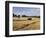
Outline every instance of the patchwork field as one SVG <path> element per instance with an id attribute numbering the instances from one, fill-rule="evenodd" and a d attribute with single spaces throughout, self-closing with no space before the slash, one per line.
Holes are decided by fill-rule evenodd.
<path id="1" fill-rule="evenodd" d="M 13 17 L 13 31 L 24 30 L 39 30 L 40 28 L 40 18 L 35 17 L 31 17 L 33 19 L 31 20 L 26 20 L 30 17 L 24 17 L 19 18 L 17 17 Z"/>

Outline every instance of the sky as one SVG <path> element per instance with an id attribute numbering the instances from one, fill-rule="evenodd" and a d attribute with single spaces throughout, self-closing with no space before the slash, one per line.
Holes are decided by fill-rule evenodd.
<path id="1" fill-rule="evenodd" d="M 16 15 L 22 15 L 33 16 L 40 16 L 40 8 L 36 8 L 28 7 L 13 7 L 13 13 Z"/>

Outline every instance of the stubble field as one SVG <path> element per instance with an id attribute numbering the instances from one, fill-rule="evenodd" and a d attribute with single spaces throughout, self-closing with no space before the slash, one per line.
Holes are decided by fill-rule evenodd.
<path id="1" fill-rule="evenodd" d="M 28 20 L 27 21 L 28 17 L 23 17 L 19 18 L 17 17 L 13 17 L 13 31 L 17 31 L 24 30 L 40 30 L 40 18 L 32 17 L 32 20 Z"/>

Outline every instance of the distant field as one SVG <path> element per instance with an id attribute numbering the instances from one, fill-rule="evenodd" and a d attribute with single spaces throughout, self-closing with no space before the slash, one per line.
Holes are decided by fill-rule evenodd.
<path id="1" fill-rule="evenodd" d="M 31 16 L 32 20 L 26 20 L 30 17 L 23 17 L 19 18 L 17 17 L 13 17 L 13 31 L 22 30 L 39 30 L 40 28 L 40 18 L 32 17 Z"/>

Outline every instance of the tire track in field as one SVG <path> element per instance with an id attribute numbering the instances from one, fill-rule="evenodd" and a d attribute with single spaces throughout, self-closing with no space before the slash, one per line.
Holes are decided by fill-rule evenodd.
<path id="1" fill-rule="evenodd" d="M 26 30 L 28 26 L 29 27 L 31 25 L 36 23 L 37 22 L 39 21 L 35 21 L 29 24 L 23 24 L 24 26 L 20 28 L 16 28 L 16 30 Z"/>

